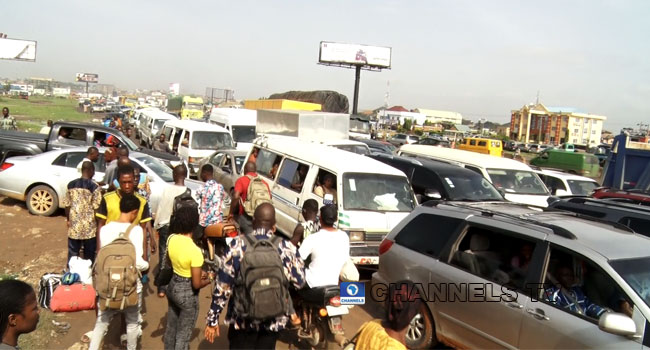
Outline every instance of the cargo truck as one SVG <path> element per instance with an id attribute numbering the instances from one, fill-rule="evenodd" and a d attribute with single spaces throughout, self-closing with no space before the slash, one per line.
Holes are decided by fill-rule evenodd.
<path id="1" fill-rule="evenodd" d="M 182 119 L 201 119 L 204 117 L 203 108 L 203 99 L 199 97 L 183 96 L 176 96 L 168 99 L 167 112 L 178 115 Z"/>

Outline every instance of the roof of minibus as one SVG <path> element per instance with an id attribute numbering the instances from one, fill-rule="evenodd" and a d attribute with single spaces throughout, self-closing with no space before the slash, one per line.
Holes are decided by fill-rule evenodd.
<path id="1" fill-rule="evenodd" d="M 228 133 L 228 130 L 222 127 L 204 122 L 200 121 L 187 120 L 183 120 L 173 119 L 174 120 L 167 121 L 164 125 L 168 125 L 181 128 L 190 131 L 211 131 Z"/>
<path id="2" fill-rule="evenodd" d="M 515 160 L 468 151 L 446 148 L 414 144 L 416 145 L 402 145 L 399 151 L 401 155 L 402 152 L 410 154 L 455 162 L 472 165 L 488 169 L 507 169 L 524 170 L 533 171 L 528 165 Z"/>
<path id="3" fill-rule="evenodd" d="M 338 174 L 351 172 L 395 175 L 405 177 L 405 174 L 401 171 L 374 159 L 351 152 L 345 151 L 316 142 L 305 141 L 294 137 L 282 136 L 263 136 L 255 140 L 254 144 L 263 148 L 316 165 L 330 171 L 334 171 Z"/>

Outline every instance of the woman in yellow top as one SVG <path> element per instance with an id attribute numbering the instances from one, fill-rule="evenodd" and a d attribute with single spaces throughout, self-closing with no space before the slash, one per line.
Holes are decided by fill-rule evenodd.
<path id="1" fill-rule="evenodd" d="M 356 343 L 355 350 L 406 350 L 406 333 L 411 320 L 416 316 L 422 305 L 422 300 L 414 284 L 408 281 L 402 281 L 390 285 L 389 289 L 388 298 L 386 301 L 386 320 L 375 320 L 364 323 L 359 331 Z"/>
<path id="2" fill-rule="evenodd" d="M 198 211 L 194 208 L 182 207 L 177 211 L 175 216 L 174 227 L 170 227 L 170 231 L 176 233 L 169 237 L 167 253 L 173 269 L 173 276 L 167 287 L 168 308 L 167 323 L 164 339 L 164 349 L 188 349 L 193 329 L 198 316 L 199 306 L 198 294 L 200 289 L 210 284 L 209 276 L 201 269 L 204 261 L 200 248 L 194 244 L 192 234 L 199 221 Z"/>

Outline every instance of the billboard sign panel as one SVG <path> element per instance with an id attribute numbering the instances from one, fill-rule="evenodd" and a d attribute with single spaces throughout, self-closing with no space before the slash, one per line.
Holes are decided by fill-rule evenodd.
<path id="1" fill-rule="evenodd" d="M 170 83 L 169 89 L 169 93 L 172 95 L 179 95 L 180 93 L 180 84 L 178 83 Z"/>
<path id="2" fill-rule="evenodd" d="M 344 43 L 328 42 L 320 42 L 319 62 L 322 63 L 348 64 L 353 65 L 362 65 L 380 68 L 391 68 L 391 55 L 392 49 L 389 47 L 383 47 Z"/>
<path id="3" fill-rule="evenodd" d="M 79 82 L 98 83 L 98 74 L 88 73 L 76 73 L 76 77 L 74 81 Z"/>
<path id="4" fill-rule="evenodd" d="M 0 59 L 13 60 L 25 61 L 29 61 L 34 62 L 36 58 L 36 41 L 15 39 L 0 38 Z"/>

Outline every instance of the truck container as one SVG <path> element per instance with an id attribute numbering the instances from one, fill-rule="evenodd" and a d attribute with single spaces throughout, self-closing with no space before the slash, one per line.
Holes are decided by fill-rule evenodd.
<path id="1" fill-rule="evenodd" d="M 643 142 L 634 142 L 629 135 L 623 133 L 615 137 L 611 149 L 611 151 L 605 164 L 603 172 L 602 185 L 606 187 L 622 190 L 628 190 L 632 189 L 644 191 L 650 190 L 650 144 Z"/>
<path id="2" fill-rule="evenodd" d="M 349 138 L 349 114 L 334 113 L 313 111 L 277 110 L 259 110 L 257 116 L 257 133 L 296 137 L 304 140 L 313 141 L 326 141 Z"/>
<path id="3" fill-rule="evenodd" d="M 167 112 L 178 115 L 182 119 L 201 119 L 204 117 L 203 110 L 203 99 L 199 97 L 183 96 L 177 96 L 168 99 L 167 108 Z"/>
<path id="4" fill-rule="evenodd" d="M 244 103 L 244 108 L 258 110 L 263 109 L 286 110 L 297 110 L 314 111 L 318 111 L 322 110 L 322 106 L 320 104 L 298 101 L 282 99 L 268 99 L 266 100 L 246 100 Z"/>

